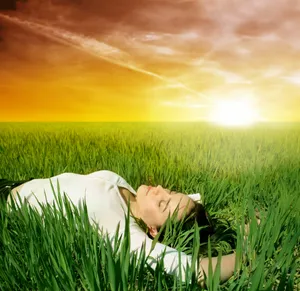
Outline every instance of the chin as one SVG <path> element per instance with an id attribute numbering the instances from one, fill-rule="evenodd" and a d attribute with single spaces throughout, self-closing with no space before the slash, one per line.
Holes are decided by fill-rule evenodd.
<path id="1" fill-rule="evenodd" d="M 147 191 L 148 187 L 149 186 L 143 185 L 142 185 L 140 186 L 139 187 L 136 192 L 137 192 L 137 196 L 143 195 L 144 197 Z"/>
<path id="2" fill-rule="evenodd" d="M 142 191 L 143 193 L 143 188 L 147 186 L 144 185 L 140 185 L 142 186 L 139 186 L 136 192 L 138 196 Z"/>

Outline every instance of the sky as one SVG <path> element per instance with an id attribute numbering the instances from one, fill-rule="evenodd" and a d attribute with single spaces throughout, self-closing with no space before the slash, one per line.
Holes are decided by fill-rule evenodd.
<path id="1" fill-rule="evenodd" d="M 224 121 L 242 122 L 245 117 L 248 121 L 291 122 L 300 120 L 300 0 L 230 0 L 226 1 L 218 0 L 201 1 L 189 0 L 112 0 L 108 1 L 88 0 L 29 0 L 25 2 L 18 2 L 17 11 L 0 11 L 0 121 L 174 121 L 212 121 L 222 117 Z"/>

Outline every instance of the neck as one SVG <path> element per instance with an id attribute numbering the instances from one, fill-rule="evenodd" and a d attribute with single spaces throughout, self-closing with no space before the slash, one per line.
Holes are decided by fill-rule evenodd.
<path id="1" fill-rule="evenodd" d="M 124 200 L 127 206 L 130 200 L 130 211 L 133 216 L 137 218 L 140 218 L 137 204 L 135 195 L 131 193 L 128 189 L 122 187 L 118 187 L 121 195 Z"/>

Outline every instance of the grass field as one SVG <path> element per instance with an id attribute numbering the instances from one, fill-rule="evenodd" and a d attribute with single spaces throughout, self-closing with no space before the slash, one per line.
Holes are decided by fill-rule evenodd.
<path id="1" fill-rule="evenodd" d="M 237 250 L 237 270 L 230 280 L 221 284 L 216 276 L 207 281 L 207 290 L 300 290 L 300 125 L 261 124 L 251 128 L 222 128 L 200 123 L 15 123 L 0 123 L 0 177 L 14 180 L 52 176 L 64 172 L 88 173 L 104 169 L 114 171 L 123 177 L 136 189 L 141 184 L 159 185 L 185 193 L 202 193 L 205 204 L 216 222 L 218 233 L 212 237 L 209 246 L 201 248 L 201 256 L 231 253 L 233 249 Z M 134 256 L 129 259 L 126 239 L 119 245 L 120 253 L 110 247 L 105 238 L 98 235 L 97 230 L 89 225 L 85 207 L 76 212 L 69 212 L 68 219 L 56 211 L 45 208 L 45 221 L 34 211 L 25 206 L 21 210 L 8 212 L 1 205 L 0 214 L 0 290 L 199 290 L 196 283 L 184 285 L 162 271 L 163 266 L 159 265 L 154 272 L 147 267 L 144 257 L 138 258 Z M 242 248 L 243 234 L 239 230 L 245 219 L 252 221 L 248 238 Z M 258 226 L 253 218 L 255 208 L 259 208 L 262 223 Z M 195 255 L 197 250 L 195 246 L 186 251 Z"/>

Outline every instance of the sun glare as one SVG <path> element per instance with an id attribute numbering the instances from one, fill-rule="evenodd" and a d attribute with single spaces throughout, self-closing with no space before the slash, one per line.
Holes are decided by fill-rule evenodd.
<path id="1" fill-rule="evenodd" d="M 248 126 L 254 124 L 257 120 L 258 115 L 256 111 L 248 100 L 219 100 L 216 104 L 212 112 L 210 117 L 210 121 L 221 125 L 228 126 Z"/>

